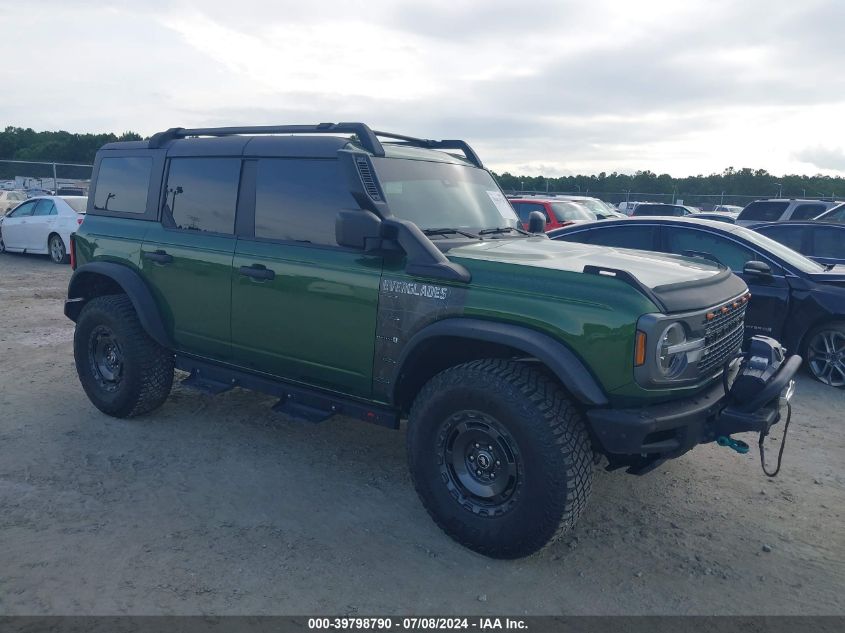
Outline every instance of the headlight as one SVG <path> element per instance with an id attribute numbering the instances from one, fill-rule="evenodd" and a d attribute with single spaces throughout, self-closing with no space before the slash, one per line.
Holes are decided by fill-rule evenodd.
<path id="1" fill-rule="evenodd" d="M 656 354 L 656 361 L 659 371 L 663 377 L 671 379 L 681 374 L 686 367 L 687 363 L 686 345 L 687 337 L 685 328 L 681 323 L 675 322 L 666 327 L 658 339 Z"/>

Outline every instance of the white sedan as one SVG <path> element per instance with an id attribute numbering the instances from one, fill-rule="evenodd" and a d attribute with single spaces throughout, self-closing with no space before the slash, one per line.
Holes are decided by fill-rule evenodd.
<path id="1" fill-rule="evenodd" d="M 22 253 L 47 254 L 56 263 L 67 263 L 71 236 L 82 222 L 87 204 L 87 197 L 79 196 L 43 196 L 33 198 L 19 205 L 0 220 L 0 253 L 5 251 Z"/>

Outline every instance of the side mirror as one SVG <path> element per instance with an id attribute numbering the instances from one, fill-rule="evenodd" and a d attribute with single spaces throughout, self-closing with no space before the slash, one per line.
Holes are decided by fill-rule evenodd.
<path id="1" fill-rule="evenodd" d="M 546 225 L 546 218 L 540 211 L 533 211 L 529 214 L 528 229 L 529 232 L 535 234 L 544 233 Z"/>
<path id="2" fill-rule="evenodd" d="M 770 277 L 772 273 L 770 266 L 764 262 L 758 261 L 749 261 L 744 264 L 743 273 L 750 276 L 763 277 Z"/>
<path id="3" fill-rule="evenodd" d="M 360 210 L 343 210 L 338 213 L 335 226 L 336 243 L 341 246 L 369 251 L 378 250 L 382 247 L 381 230 L 382 222 L 380 218 L 370 211 Z"/>

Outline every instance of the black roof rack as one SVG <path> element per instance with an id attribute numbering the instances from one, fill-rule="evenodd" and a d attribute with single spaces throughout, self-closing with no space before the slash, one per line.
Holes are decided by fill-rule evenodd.
<path id="1" fill-rule="evenodd" d="M 366 124 L 358 122 L 342 122 L 340 123 L 322 123 L 315 125 L 249 126 L 237 127 L 195 128 L 172 128 L 155 134 L 148 140 L 148 147 L 152 149 L 160 148 L 171 140 L 195 136 L 212 136 L 216 137 L 243 134 L 355 134 L 362 147 L 375 156 L 385 156 L 385 151 L 378 137 L 393 139 L 411 146 L 433 149 L 453 149 L 462 151 L 470 163 L 482 168 L 482 164 L 475 151 L 463 140 L 438 140 L 423 139 L 380 131 L 373 131 Z"/>

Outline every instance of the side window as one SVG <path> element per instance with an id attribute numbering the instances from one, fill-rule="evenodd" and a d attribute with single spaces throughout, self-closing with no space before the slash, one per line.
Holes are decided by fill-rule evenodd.
<path id="1" fill-rule="evenodd" d="M 136 214 L 145 214 L 147 206 L 147 196 L 152 166 L 152 157 L 120 157 L 102 159 L 98 174 L 94 199 L 94 210 Z"/>
<path id="2" fill-rule="evenodd" d="M 755 201 L 746 206 L 739 214 L 738 220 L 747 221 L 777 221 L 781 216 L 788 206 L 788 202 L 760 201 Z"/>
<path id="3" fill-rule="evenodd" d="M 840 259 L 845 259 L 845 248 L 842 247 L 845 242 L 845 230 L 837 230 L 836 227 L 813 227 L 813 244 L 812 255 L 816 257 L 820 257 Z"/>
<path id="4" fill-rule="evenodd" d="M 162 224 L 168 228 L 225 234 L 233 234 L 241 166 L 241 160 L 237 158 L 173 158 L 170 162 L 165 192 L 165 199 L 162 210 Z"/>
<path id="5" fill-rule="evenodd" d="M 779 226 L 775 225 L 770 227 L 763 227 L 760 233 L 798 252 L 804 252 L 802 249 L 802 243 L 803 235 L 805 230 L 800 227 L 787 226 Z"/>
<path id="6" fill-rule="evenodd" d="M 734 271 L 742 271 L 746 262 L 757 259 L 757 255 L 752 250 L 733 241 L 705 231 L 692 229 L 666 228 L 667 252 L 681 255 L 695 253 L 705 253 L 713 256 L 720 262 Z"/>
<path id="7" fill-rule="evenodd" d="M 37 201 L 31 201 L 22 204 L 15 209 L 10 215 L 9 217 L 13 217 L 17 218 L 31 216 L 35 208 Z"/>
<path id="8" fill-rule="evenodd" d="M 256 182 L 255 219 L 255 237 L 260 238 L 304 242 L 323 245 L 336 245 L 335 226 L 337 216 L 340 209 L 359 208 L 347 188 L 337 160 L 268 159 L 258 159 Z"/>
<path id="9" fill-rule="evenodd" d="M 824 216 L 824 221 L 829 222 L 838 222 L 845 223 L 845 205 L 841 205 L 834 208 L 829 213 Z"/>
<path id="10" fill-rule="evenodd" d="M 585 241 L 591 244 L 622 248 L 645 250 L 654 250 L 656 227 L 632 223 L 632 225 L 625 225 L 609 227 L 600 227 L 590 232 Z"/>
<path id="11" fill-rule="evenodd" d="M 790 217 L 791 220 L 801 220 L 813 218 L 823 213 L 826 209 L 825 205 L 817 204 L 803 204 L 797 206 Z"/>
<path id="12" fill-rule="evenodd" d="M 55 206 L 52 200 L 46 199 L 42 199 L 37 202 L 32 216 L 47 216 L 55 214 Z"/>
<path id="13" fill-rule="evenodd" d="M 523 203 L 519 203 L 519 209 L 517 210 L 521 223 L 528 223 L 530 213 L 534 211 L 538 211 L 542 213 L 548 223 L 549 219 L 547 211 L 544 205 L 537 203 L 521 202 Z"/>

